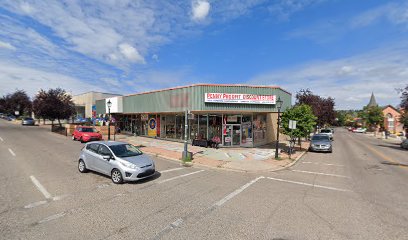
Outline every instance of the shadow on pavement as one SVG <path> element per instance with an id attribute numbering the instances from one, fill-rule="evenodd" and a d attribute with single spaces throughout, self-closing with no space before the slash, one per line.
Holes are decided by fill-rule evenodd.
<path id="1" fill-rule="evenodd" d="M 398 143 L 394 143 L 396 144 L 392 144 L 396 146 L 388 145 L 384 145 L 380 144 L 376 146 L 387 148 L 389 148 L 402 151 L 408 151 L 408 150 L 401 147 L 400 146 Z"/>

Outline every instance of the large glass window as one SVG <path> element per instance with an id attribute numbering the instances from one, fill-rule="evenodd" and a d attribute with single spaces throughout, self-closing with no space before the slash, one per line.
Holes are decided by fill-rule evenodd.
<path id="1" fill-rule="evenodd" d="M 241 127 L 242 133 L 241 146 L 246 147 L 251 147 L 253 146 L 252 119 L 252 115 L 243 115 L 242 118 L 242 129 Z"/>
<path id="2" fill-rule="evenodd" d="M 199 115 L 199 130 L 198 139 L 207 139 L 207 126 L 208 120 L 207 115 Z"/>
<path id="3" fill-rule="evenodd" d="M 208 126 L 208 135 L 209 133 L 208 139 L 213 141 L 216 142 L 220 143 L 222 138 L 222 116 L 220 115 L 209 115 L 208 118 L 209 125 Z"/>
<path id="4" fill-rule="evenodd" d="M 161 115 L 160 126 L 160 137 L 162 138 L 166 138 L 166 116 Z"/>
<path id="5" fill-rule="evenodd" d="M 185 120 L 185 116 L 183 115 L 176 115 L 176 138 L 179 139 L 184 139 L 184 130 Z"/>
<path id="6" fill-rule="evenodd" d="M 255 115 L 254 116 L 253 126 L 254 142 L 256 144 L 258 144 L 266 142 L 266 115 L 264 114 L 257 114 Z"/>
<path id="7" fill-rule="evenodd" d="M 174 115 L 166 115 L 166 138 L 176 138 L 175 132 L 176 134 L 175 126 L 176 116 Z"/>
<path id="8" fill-rule="evenodd" d="M 190 116 L 189 125 L 190 139 L 193 139 L 191 140 L 198 138 L 198 115 L 193 114 L 195 115 Z"/>

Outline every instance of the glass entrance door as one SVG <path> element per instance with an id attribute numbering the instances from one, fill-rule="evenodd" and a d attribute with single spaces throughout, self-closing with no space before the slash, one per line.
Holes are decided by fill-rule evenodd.
<path id="1" fill-rule="evenodd" d="M 223 145 L 226 146 L 240 146 L 241 142 L 241 125 L 226 125 L 226 131 L 224 135 L 224 140 Z"/>
<path id="2" fill-rule="evenodd" d="M 232 145 L 235 146 L 240 146 L 241 140 L 241 126 L 239 125 L 233 125 L 232 130 Z"/>

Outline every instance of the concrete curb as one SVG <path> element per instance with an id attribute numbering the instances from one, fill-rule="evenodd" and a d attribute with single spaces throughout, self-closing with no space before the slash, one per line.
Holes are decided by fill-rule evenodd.
<path id="1" fill-rule="evenodd" d="M 297 163 L 307 152 L 308 151 L 305 151 L 303 152 L 292 162 L 286 166 L 276 170 L 272 171 L 271 172 L 284 170 L 291 167 Z"/>
<path id="2" fill-rule="evenodd" d="M 308 151 L 304 151 L 293 161 L 287 165 L 286 166 L 275 169 L 269 169 L 250 171 L 252 170 L 233 169 L 235 168 L 217 167 L 209 166 L 204 164 L 196 163 L 195 163 L 193 159 L 193 165 L 188 167 L 192 167 L 196 166 L 201 168 L 205 168 L 209 169 L 227 171 L 243 173 L 263 173 L 279 171 L 286 169 L 296 164 L 299 159 L 304 156 L 304 154 Z M 143 148 L 142 150 L 143 152 L 151 156 L 157 157 L 179 163 L 182 166 L 184 166 L 182 161 L 180 160 L 182 159 L 178 159 L 164 155 L 155 153 L 148 151 L 143 151 Z M 180 155 L 181 157 L 181 152 Z"/>
<path id="3" fill-rule="evenodd" d="M 216 170 L 229 171 L 233 172 L 246 173 L 261 173 L 274 172 L 284 170 L 291 167 L 297 163 L 307 152 L 308 151 L 304 151 L 293 161 L 287 165 L 283 167 L 277 169 L 269 170 L 268 169 L 264 170 L 253 171 L 237 169 L 221 167 L 214 167 L 198 163 L 194 163 L 194 161 L 192 167 L 196 166 L 198 167 L 211 169 Z M 152 156 L 158 157 L 176 162 L 180 163 L 181 166 L 184 166 L 181 160 L 179 159 L 172 158 L 164 155 L 154 153 L 146 151 L 142 151 L 145 153 Z"/>

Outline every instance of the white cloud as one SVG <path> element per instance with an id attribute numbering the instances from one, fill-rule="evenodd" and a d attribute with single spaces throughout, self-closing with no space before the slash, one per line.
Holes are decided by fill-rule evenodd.
<path id="1" fill-rule="evenodd" d="M 28 14 L 33 12 L 34 9 L 32 7 L 29 3 L 25 2 L 21 2 L 20 7 L 22 11 Z"/>
<path id="2" fill-rule="evenodd" d="M 119 49 L 122 54 L 128 59 L 134 62 L 141 63 L 145 63 L 143 56 L 141 56 L 137 49 L 130 45 L 126 43 L 124 43 L 119 45 Z"/>
<path id="3" fill-rule="evenodd" d="M 0 96 L 13 92 L 17 89 L 23 89 L 31 96 L 33 96 L 41 89 L 55 88 L 60 87 L 64 89 L 68 92 L 72 92 L 74 94 L 90 91 L 103 91 L 101 87 L 91 84 L 79 79 L 61 74 L 43 71 L 31 68 L 16 65 L 0 61 Z"/>
<path id="4" fill-rule="evenodd" d="M 309 6 L 320 3 L 325 1 L 327 0 L 280 0 L 276 2 L 278 3 L 273 4 L 268 7 L 269 11 L 271 12 L 281 20 L 287 20 L 291 17 L 290 16 L 297 12 L 298 12 Z"/>
<path id="5" fill-rule="evenodd" d="M 300 89 L 310 88 L 315 93 L 326 97 L 330 96 L 336 98 L 336 109 L 359 109 L 368 103 L 371 93 L 374 93 L 380 105 L 384 105 L 389 104 L 398 105 L 400 101 L 399 97 L 395 89 L 405 87 L 408 83 L 408 71 L 406 67 L 408 63 L 406 56 L 408 53 L 408 44 L 397 44 L 392 47 L 385 48 L 358 55 L 352 57 L 339 59 L 331 61 L 319 61 L 279 71 L 273 71 L 256 76 L 249 82 L 254 84 L 279 85 L 295 94 Z"/>
<path id="6" fill-rule="evenodd" d="M 153 54 L 151 58 L 155 61 L 158 62 L 159 60 L 159 58 L 157 54 Z"/>
<path id="7" fill-rule="evenodd" d="M 0 48 L 3 48 L 11 50 L 16 50 L 16 48 L 14 46 L 7 42 L 0 41 Z"/>
<path id="8" fill-rule="evenodd" d="M 355 17 L 351 21 L 351 27 L 356 28 L 365 27 L 373 24 L 381 20 L 386 20 L 393 24 L 401 24 L 408 25 L 408 1 L 402 1 L 404 2 L 395 3 L 395 2 L 386 4 L 366 11 Z"/>
<path id="9" fill-rule="evenodd" d="M 192 19 L 196 21 L 201 21 L 205 19 L 209 13 L 210 9 L 210 4 L 208 1 L 204 0 L 194 0 L 192 3 Z"/>

